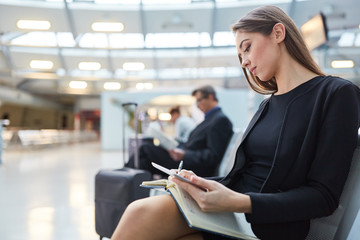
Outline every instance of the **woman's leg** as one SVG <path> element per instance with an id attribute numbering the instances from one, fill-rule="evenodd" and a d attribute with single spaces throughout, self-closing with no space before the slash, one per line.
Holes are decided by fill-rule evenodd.
<path id="1" fill-rule="evenodd" d="M 111 239 L 112 240 L 140 240 L 144 239 L 148 240 L 152 239 L 157 240 L 168 239 L 176 239 L 198 232 L 190 228 L 189 228 L 186 222 L 173 199 L 170 195 L 161 195 L 138 200 L 131 203 L 125 211 Z"/>

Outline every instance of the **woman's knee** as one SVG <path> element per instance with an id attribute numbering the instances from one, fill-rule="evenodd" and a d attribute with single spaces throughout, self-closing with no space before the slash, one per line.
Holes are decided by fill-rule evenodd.
<path id="1" fill-rule="evenodd" d="M 165 202 L 170 201 L 168 202 L 173 201 L 170 196 L 156 196 L 137 200 L 128 205 L 124 213 L 123 218 L 127 218 L 125 219 L 130 220 L 133 222 L 137 222 L 146 223 L 143 221 L 151 221 L 162 217 L 163 210 L 167 208 L 164 206 Z M 168 197 L 170 198 L 166 200 L 164 199 Z"/>
<path id="2" fill-rule="evenodd" d="M 137 236 L 137 239 L 149 239 L 149 233 L 153 233 L 151 235 L 152 239 L 174 239 L 195 232 L 188 227 L 185 221 L 171 196 L 167 195 L 156 196 L 142 199 L 132 202 L 125 211 L 121 219 L 113 238 L 111 239 L 129 239 L 125 236 Z M 152 231 L 155 229 L 163 229 L 155 233 Z M 119 237 L 121 231 L 121 237 Z"/>
<path id="3" fill-rule="evenodd" d="M 141 217 L 145 215 L 147 215 L 147 213 L 150 209 L 149 208 L 148 199 L 141 199 L 133 202 L 128 205 L 124 213 L 122 218 L 123 218 L 129 221 L 130 220 L 133 222 L 141 221 Z"/>
<path id="4" fill-rule="evenodd" d="M 147 212 L 149 211 L 148 200 L 146 199 L 141 199 L 136 201 L 135 201 L 128 205 L 117 226 L 111 239 L 113 240 L 128 239 L 145 239 L 141 232 L 139 232 L 139 229 L 147 228 L 149 215 Z M 136 238 L 133 237 L 136 236 Z"/>

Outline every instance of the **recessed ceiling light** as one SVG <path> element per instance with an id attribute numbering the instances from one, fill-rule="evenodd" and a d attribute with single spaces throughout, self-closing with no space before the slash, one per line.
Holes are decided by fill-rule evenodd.
<path id="1" fill-rule="evenodd" d="M 331 62 L 332 69 L 333 68 L 353 68 L 354 66 L 354 62 L 351 60 L 335 60 Z"/>
<path id="2" fill-rule="evenodd" d="M 151 83 L 145 83 L 144 85 L 145 89 L 152 89 L 153 88 L 153 84 Z"/>
<path id="3" fill-rule="evenodd" d="M 159 116 L 159 120 L 164 121 L 168 121 L 172 118 L 171 117 L 170 113 L 160 113 Z"/>
<path id="4" fill-rule="evenodd" d="M 119 90 L 121 88 L 121 84 L 117 82 L 108 82 L 104 83 L 104 89 L 109 90 Z"/>
<path id="5" fill-rule="evenodd" d="M 54 64 L 53 63 L 52 61 L 44 60 L 32 60 L 30 63 L 30 67 L 34 69 L 52 69 Z"/>
<path id="6" fill-rule="evenodd" d="M 40 30 L 49 30 L 51 26 L 50 22 L 45 20 L 18 20 L 17 22 L 17 26 L 19 29 L 23 29 Z"/>
<path id="7" fill-rule="evenodd" d="M 137 83 L 136 85 L 136 89 L 139 90 L 143 90 L 144 88 L 144 83 Z"/>
<path id="8" fill-rule="evenodd" d="M 124 30 L 124 25 L 120 22 L 94 22 L 91 26 L 91 27 L 93 31 L 102 32 L 120 32 Z"/>
<path id="9" fill-rule="evenodd" d="M 72 81 L 69 83 L 69 87 L 75 89 L 85 89 L 87 87 L 87 83 L 84 81 Z"/>
<path id="10" fill-rule="evenodd" d="M 136 85 L 136 89 L 138 90 L 142 90 L 147 89 L 149 90 L 153 88 L 153 84 L 151 83 L 137 83 Z"/>
<path id="11" fill-rule="evenodd" d="M 79 69 L 82 70 L 89 70 L 93 71 L 98 70 L 101 68 L 101 64 L 98 62 L 80 62 L 78 66 Z"/>
<path id="12" fill-rule="evenodd" d="M 140 62 L 125 62 L 123 65 L 123 69 L 127 71 L 139 71 L 144 70 L 145 66 L 144 63 Z"/>

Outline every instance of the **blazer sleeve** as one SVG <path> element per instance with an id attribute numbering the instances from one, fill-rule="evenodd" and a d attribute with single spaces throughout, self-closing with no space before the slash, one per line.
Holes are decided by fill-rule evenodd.
<path id="1" fill-rule="evenodd" d="M 214 168 L 218 166 L 227 147 L 229 141 L 233 133 L 232 124 L 228 118 L 224 115 L 215 119 L 207 131 L 206 136 L 206 147 L 199 149 L 186 149 L 184 160 L 184 167 L 191 169 L 197 169 L 206 166 Z"/>
<path id="2" fill-rule="evenodd" d="M 260 224 L 264 223 L 287 222 L 305 220 L 329 215 L 337 208 L 339 201 L 348 173 L 350 167 L 353 154 L 357 144 L 357 139 L 359 124 L 359 89 L 351 84 L 346 84 L 337 89 L 332 96 L 329 103 L 324 109 L 323 119 L 318 131 L 317 145 L 313 161 L 307 174 L 306 183 L 301 186 L 282 192 L 270 193 L 246 193 L 250 196 L 252 205 L 252 214 L 246 214 L 247 220 L 251 223 L 255 223 Z"/>

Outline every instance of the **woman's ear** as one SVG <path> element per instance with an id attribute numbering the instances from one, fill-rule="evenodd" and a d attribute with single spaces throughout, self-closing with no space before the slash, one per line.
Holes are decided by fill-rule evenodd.
<path id="1" fill-rule="evenodd" d="M 285 38 L 286 34 L 285 26 L 281 23 L 276 23 L 278 24 L 275 24 L 273 28 L 273 32 L 275 36 L 276 42 L 278 43 L 282 42 Z"/>

